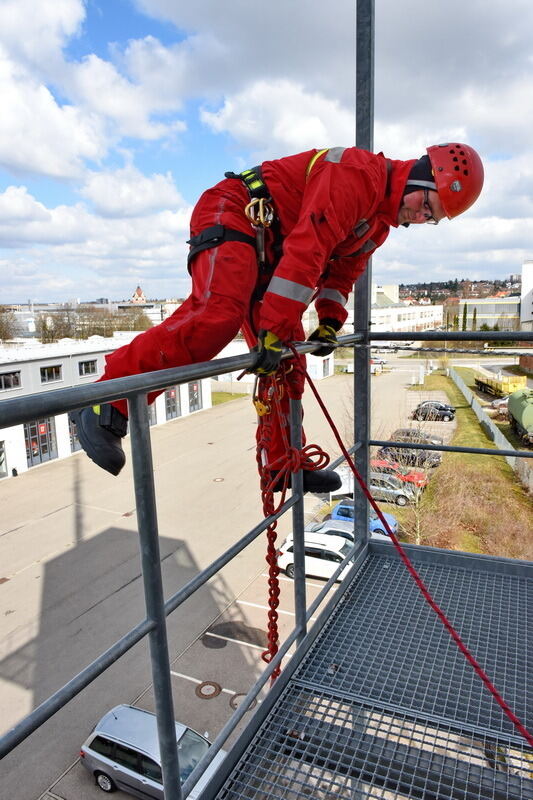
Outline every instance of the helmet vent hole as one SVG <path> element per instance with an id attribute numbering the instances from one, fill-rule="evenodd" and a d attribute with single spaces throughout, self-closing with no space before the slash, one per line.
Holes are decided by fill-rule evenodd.
<path id="1" fill-rule="evenodd" d="M 455 151 L 454 149 L 450 149 L 449 153 L 450 151 L 450 155 L 451 153 L 452 155 L 456 152 Z"/>
<path id="2" fill-rule="evenodd" d="M 454 156 L 452 160 L 455 162 L 458 162 L 458 160 L 457 156 Z"/>
<path id="3" fill-rule="evenodd" d="M 467 176 L 468 176 L 469 173 L 468 169 L 464 169 L 463 172 L 464 175 Z"/>
<path id="4" fill-rule="evenodd" d="M 455 171 L 460 171 L 460 167 L 457 165 L 455 165 L 454 168 Z"/>

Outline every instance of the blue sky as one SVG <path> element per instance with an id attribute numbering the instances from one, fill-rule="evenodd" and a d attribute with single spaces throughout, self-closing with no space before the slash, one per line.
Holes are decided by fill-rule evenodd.
<path id="1" fill-rule="evenodd" d="M 37 4 L 32 0 L 0 0 L 0 88 L 3 100 L 0 132 L 0 302 L 89 300 L 96 297 L 128 298 L 139 283 L 150 298 L 186 297 L 189 287 L 186 260 L 189 215 L 202 190 L 219 181 L 226 169 L 239 169 L 265 159 L 315 147 L 354 143 L 355 4 L 350 0 L 333 0 L 326 9 L 316 0 L 271 0 L 266 9 L 242 0 L 178 3 L 173 0 L 62 0 Z M 533 46 L 533 5 L 527 0 L 433 4 L 412 0 L 407 5 L 383 0 L 376 3 L 375 148 L 394 158 L 418 158 L 429 144 L 454 139 L 470 142 L 481 152 L 486 168 L 486 184 L 480 201 L 465 216 L 437 227 L 394 231 L 374 259 L 374 278 L 381 283 L 462 277 L 503 277 L 520 270 L 523 260 L 533 257 Z"/>

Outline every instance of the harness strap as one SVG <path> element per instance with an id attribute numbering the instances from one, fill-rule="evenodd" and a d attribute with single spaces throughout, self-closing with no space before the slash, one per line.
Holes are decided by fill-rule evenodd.
<path id="1" fill-rule="evenodd" d="M 247 169 L 240 173 L 229 172 L 225 172 L 225 177 L 232 179 L 240 179 L 245 185 L 252 199 L 259 199 L 272 200 L 264 179 L 263 181 L 261 166 L 258 165 L 251 168 Z"/>
<path id="2" fill-rule="evenodd" d="M 256 238 L 234 229 L 228 228 L 222 225 L 216 225 L 205 229 L 195 236 L 186 242 L 190 245 L 187 264 L 189 273 L 191 261 L 197 253 L 210 248 L 218 246 L 228 241 L 236 241 L 246 243 L 256 248 Z"/>

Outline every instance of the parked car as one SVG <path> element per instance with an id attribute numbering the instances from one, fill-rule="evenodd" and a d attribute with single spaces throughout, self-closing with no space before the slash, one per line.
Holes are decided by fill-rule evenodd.
<path id="1" fill-rule="evenodd" d="M 418 494 L 415 487 L 401 481 L 394 476 L 371 472 L 369 478 L 370 480 L 369 489 L 374 499 L 388 502 L 392 502 L 400 506 L 404 506 L 415 502 Z"/>
<path id="2" fill-rule="evenodd" d="M 427 476 L 424 472 L 417 470 L 413 470 L 403 466 L 400 463 L 377 458 L 375 459 L 370 459 L 370 467 L 373 472 L 381 472 L 392 475 L 400 480 L 412 484 L 421 490 L 426 487 L 429 481 Z"/>
<path id="3" fill-rule="evenodd" d="M 119 789 L 135 797 L 164 800 L 156 716 L 150 712 L 128 705 L 119 705 L 107 712 L 96 725 L 82 747 L 80 753 L 81 764 L 94 776 L 96 783 L 102 791 L 109 793 Z M 181 783 L 188 778 L 193 769 L 210 747 L 210 742 L 203 736 L 183 724 L 176 722 L 176 738 L 178 748 Z M 221 750 L 216 756 L 188 797 L 197 798 L 208 783 L 226 754 Z"/>
<path id="4" fill-rule="evenodd" d="M 370 362 L 372 364 L 376 364 L 382 366 L 382 367 L 387 364 L 386 360 L 379 356 L 372 356 Z"/>
<path id="5" fill-rule="evenodd" d="M 422 450 L 407 448 L 397 448 L 393 446 L 383 446 L 377 452 L 377 458 L 398 462 L 403 465 L 426 468 L 433 468 L 439 466 L 442 460 L 441 454 L 436 451 Z"/>
<path id="6" fill-rule="evenodd" d="M 338 503 L 333 510 L 331 515 L 331 519 L 321 523 L 316 523 L 307 527 L 306 530 L 326 533 L 338 530 L 345 530 L 344 526 L 348 526 L 348 530 L 353 532 L 354 504 L 353 500 L 347 499 Z M 375 533 L 381 536 L 386 536 L 388 535 L 381 521 L 372 508 L 369 508 L 369 532 L 373 537 Z M 396 534 L 398 530 L 398 522 L 394 516 L 390 514 L 382 512 L 391 530 Z"/>
<path id="7" fill-rule="evenodd" d="M 391 436 L 391 440 L 395 441 L 410 442 L 415 442 L 421 444 L 425 444 L 442 445 L 444 442 L 443 437 L 429 433 L 418 428 L 401 428 L 394 431 Z"/>
<path id="8" fill-rule="evenodd" d="M 450 405 L 435 401 L 424 401 L 417 406 L 413 413 L 413 418 L 419 421 L 425 420 L 442 421 L 446 422 L 454 420 L 456 408 Z"/>
<path id="9" fill-rule="evenodd" d="M 304 540 L 305 554 L 304 561 L 305 575 L 329 579 L 340 564 L 353 549 L 353 544 L 342 536 L 306 531 Z M 291 534 L 281 546 L 278 552 L 278 565 L 290 579 L 294 577 L 293 539 Z M 342 580 L 347 574 L 351 565 L 347 564 L 338 576 L 337 581 Z"/>

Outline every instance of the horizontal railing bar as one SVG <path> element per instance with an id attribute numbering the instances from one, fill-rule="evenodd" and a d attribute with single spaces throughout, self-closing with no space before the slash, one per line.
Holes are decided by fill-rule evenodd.
<path id="1" fill-rule="evenodd" d="M 416 341 L 425 340 L 430 341 L 434 340 L 441 341 L 462 341 L 467 340 L 478 341 L 529 341 L 533 342 L 533 331 L 439 331 L 431 330 L 411 332 L 410 331 L 400 332 L 374 331 L 370 330 L 369 337 L 371 340 L 402 341 Z"/>
<path id="2" fill-rule="evenodd" d="M 499 456 L 503 457 L 507 456 L 519 458 L 533 458 L 533 451 L 512 450 L 495 448 L 478 448 L 462 447 L 442 445 L 424 444 L 416 442 L 401 442 L 389 440 L 376 440 L 370 439 L 368 445 L 375 446 L 383 446 L 410 449 L 476 454 Z"/>
<path id="3" fill-rule="evenodd" d="M 500 349 L 490 348 L 482 350 L 476 350 L 463 348 L 431 347 L 417 347 L 399 345 L 380 348 L 381 352 L 385 350 L 392 352 L 399 350 L 415 354 L 424 353 L 448 353 L 471 354 L 487 356 L 516 356 L 533 354 L 531 348 L 519 350 Z M 357 345 L 356 343 L 355 348 L 367 347 L 368 348 L 373 347 L 370 345 Z"/>
<path id="4" fill-rule="evenodd" d="M 136 394 L 162 390 L 171 385 L 178 385 L 193 380 L 212 377 L 230 372 L 249 369 L 255 362 L 258 355 L 251 353 L 189 365 L 97 382 L 87 385 L 42 392 L 0 401 L 0 428 L 6 427 L 32 421 L 41 417 L 64 413 L 75 409 L 106 402 L 112 402 Z M 320 345 L 315 342 L 294 343 L 297 352 L 303 354 L 316 350 Z M 358 334 L 352 334 L 342 338 L 347 346 L 363 338 Z M 282 356 L 283 359 L 292 357 L 292 352 L 286 348 Z"/>

